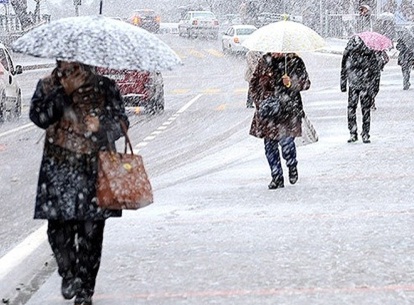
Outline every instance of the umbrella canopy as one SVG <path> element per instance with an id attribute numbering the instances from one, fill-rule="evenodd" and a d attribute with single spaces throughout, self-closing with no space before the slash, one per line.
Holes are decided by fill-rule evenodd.
<path id="1" fill-rule="evenodd" d="M 389 49 L 393 47 L 393 44 L 391 40 L 387 37 L 383 35 L 376 32 L 364 32 L 356 34 L 356 36 L 360 37 L 367 47 L 373 50 L 380 51 L 388 50 Z"/>
<path id="2" fill-rule="evenodd" d="M 93 66 L 103 67 L 115 69 L 144 70 L 149 71 L 169 69 L 182 62 L 177 54 L 166 44 L 154 35 L 143 29 L 121 21 L 102 16 L 81 16 L 60 19 L 34 29 L 16 40 L 12 45 L 13 51 L 39 57 L 68 61 L 74 61 Z"/>
<path id="3" fill-rule="evenodd" d="M 258 29 L 248 37 L 242 45 L 251 50 L 265 52 L 279 52 L 286 53 L 306 51 L 312 51 L 323 48 L 325 45 L 324 39 L 312 29 L 300 23 L 285 20 L 274 23 L 272 23 Z"/>

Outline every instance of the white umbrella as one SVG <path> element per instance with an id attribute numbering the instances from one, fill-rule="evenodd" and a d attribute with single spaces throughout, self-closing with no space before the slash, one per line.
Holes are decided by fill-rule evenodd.
<path id="1" fill-rule="evenodd" d="M 325 45 L 325 40 L 312 29 L 300 23 L 285 20 L 274 23 L 272 23 L 260 28 L 250 35 L 242 44 L 245 47 L 251 50 L 265 52 L 274 52 L 289 53 L 305 51 L 312 51 L 323 48 Z"/>
<path id="2" fill-rule="evenodd" d="M 166 44 L 154 35 L 143 29 L 121 21 L 102 16 L 84 16 L 80 17 L 72 17 L 60 19 L 34 29 L 18 39 L 12 45 L 13 51 L 30 55 L 37 57 L 52 58 L 59 60 L 80 62 L 88 65 L 115 69 L 144 70 L 151 71 L 169 69 L 182 62 L 177 54 Z"/>

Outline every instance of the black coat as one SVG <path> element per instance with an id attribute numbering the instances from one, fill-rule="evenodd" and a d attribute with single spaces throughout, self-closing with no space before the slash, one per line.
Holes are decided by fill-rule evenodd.
<path id="1" fill-rule="evenodd" d="M 341 65 L 340 87 L 342 92 L 347 91 L 347 85 L 352 88 L 365 91 L 375 96 L 379 89 L 379 83 L 382 70 L 385 64 L 380 53 L 367 48 L 360 38 L 355 36 L 350 39 L 343 53 Z"/>
<path id="2" fill-rule="evenodd" d="M 35 207 L 34 218 L 38 219 L 69 220 L 102 220 L 112 216 L 121 216 L 121 211 L 103 210 L 96 205 L 97 156 L 99 151 L 115 145 L 114 141 L 121 137 L 120 119 L 129 125 L 120 93 L 114 82 L 105 77 L 93 75 L 92 87 L 97 95 L 104 96 L 104 103 L 102 109 L 98 109 L 100 126 L 98 131 L 84 134 L 85 140 L 95 142 L 96 148 L 90 153 L 80 153 L 56 144 L 54 137 L 46 136 L 43 155 L 40 168 Z M 73 103 L 72 98 L 66 95 L 63 89 L 56 80 L 54 71 L 51 76 L 39 81 L 31 101 L 30 118 L 40 128 L 49 130 L 58 124 L 70 111 Z"/>
<path id="3" fill-rule="evenodd" d="M 399 38 L 396 45 L 396 48 L 399 52 L 397 63 L 402 66 L 413 66 L 414 64 L 414 51 L 412 48 L 408 47 L 406 42 L 405 42 L 404 38 Z"/>

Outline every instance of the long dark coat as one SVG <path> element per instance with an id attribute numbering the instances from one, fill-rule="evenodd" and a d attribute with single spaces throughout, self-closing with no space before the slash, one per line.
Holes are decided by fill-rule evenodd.
<path id="1" fill-rule="evenodd" d="M 265 138 L 277 140 L 284 136 L 298 137 L 302 135 L 301 125 L 304 114 L 302 101 L 300 91 L 307 90 L 310 86 L 310 81 L 303 60 L 295 54 L 288 54 L 278 57 L 274 57 L 268 52 L 262 57 L 257 66 L 249 85 L 256 108 L 251 125 L 250 131 L 250 135 L 260 138 Z M 290 110 L 287 116 L 280 120 L 263 118 L 259 116 L 258 110 L 262 101 L 276 91 L 284 98 L 290 100 Z M 286 72 L 291 79 L 292 86 L 288 88 L 283 84 L 282 77 Z"/>
<path id="2" fill-rule="evenodd" d="M 103 210 L 96 205 L 97 158 L 99 150 L 103 150 L 114 146 L 117 139 L 121 137 L 120 119 L 129 125 L 120 93 L 114 82 L 106 77 L 91 74 L 88 86 L 76 91 L 85 93 L 77 100 L 86 102 L 75 103 L 75 94 L 69 97 L 64 91 L 57 80 L 55 70 L 52 75 L 40 80 L 31 101 L 30 118 L 39 128 L 46 129 L 46 137 L 39 175 L 36 199 L 34 218 L 38 219 L 61 220 L 102 220 L 112 216 L 121 216 L 121 211 Z M 62 130 L 63 122 L 73 121 L 82 122 L 82 117 L 75 117 L 78 113 L 85 114 L 85 108 L 89 114 L 93 113 L 99 117 L 100 125 L 98 132 L 75 133 L 73 126 L 63 131 L 67 133 L 62 138 Z M 80 123 L 79 128 L 83 127 Z M 85 144 L 84 148 L 80 148 Z"/>

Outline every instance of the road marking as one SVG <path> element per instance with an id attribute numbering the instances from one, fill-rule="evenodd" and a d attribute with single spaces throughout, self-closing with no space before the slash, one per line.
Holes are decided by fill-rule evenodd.
<path id="1" fill-rule="evenodd" d="M 134 153 L 138 153 L 140 148 L 147 146 L 149 142 L 153 140 L 160 134 L 164 131 L 168 129 L 169 125 L 175 120 L 176 120 L 179 115 L 184 112 L 204 94 L 199 94 L 182 107 L 175 113 L 159 126 L 156 130 L 152 132 L 150 136 L 148 136 L 145 138 L 139 143 L 135 145 L 134 149 Z"/>
<path id="2" fill-rule="evenodd" d="M 207 94 L 216 94 L 222 92 L 222 90 L 217 88 L 209 88 L 202 90 L 202 93 Z"/>
<path id="3" fill-rule="evenodd" d="M 199 58 L 204 58 L 205 56 L 204 54 L 200 52 L 193 49 L 190 49 L 189 52 L 192 56 Z"/>
<path id="4" fill-rule="evenodd" d="M 189 90 L 191 89 L 176 89 L 172 90 L 172 93 L 175 94 L 185 94 L 191 91 Z"/>
<path id="5" fill-rule="evenodd" d="M 2 257 L 0 259 L 0 281 L 8 274 L 26 258 L 34 251 L 46 240 L 46 235 L 47 225 L 46 223 L 31 234 L 26 238 L 23 241 Z"/>
<path id="6" fill-rule="evenodd" d="M 27 131 L 24 129 L 28 129 L 30 130 L 35 128 L 36 126 L 34 124 L 30 123 L 29 124 L 23 125 L 19 127 L 15 128 L 12 129 L 2 133 L 0 133 L 0 138 L 14 133 L 20 131 L 24 130 Z"/>
<path id="7" fill-rule="evenodd" d="M 206 49 L 207 52 L 212 55 L 218 57 L 224 57 L 224 54 L 221 52 L 217 50 L 213 49 Z"/>

